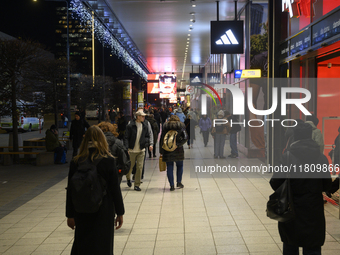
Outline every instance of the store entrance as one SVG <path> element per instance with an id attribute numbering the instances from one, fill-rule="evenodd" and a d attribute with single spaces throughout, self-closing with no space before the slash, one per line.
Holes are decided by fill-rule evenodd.
<path id="1" fill-rule="evenodd" d="M 335 139 L 339 133 L 338 129 L 340 126 L 340 119 L 335 118 L 331 118 L 333 121 L 327 121 L 327 124 L 323 126 L 323 118 L 336 117 L 340 116 L 340 54 L 334 54 L 329 56 L 317 59 L 317 116 L 319 120 L 319 123 L 317 127 L 321 130 L 324 136 L 324 141 L 325 145 L 332 145 Z M 331 163 L 331 159 L 327 156 L 331 148 L 327 146 L 324 151 L 324 153 L 328 158 Z"/>

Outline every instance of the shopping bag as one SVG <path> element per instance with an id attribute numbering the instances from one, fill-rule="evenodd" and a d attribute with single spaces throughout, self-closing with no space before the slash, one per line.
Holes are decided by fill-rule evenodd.
<path id="1" fill-rule="evenodd" d="M 163 162 L 163 159 L 161 155 L 159 158 L 159 169 L 162 173 L 162 171 L 166 171 L 166 162 Z"/>

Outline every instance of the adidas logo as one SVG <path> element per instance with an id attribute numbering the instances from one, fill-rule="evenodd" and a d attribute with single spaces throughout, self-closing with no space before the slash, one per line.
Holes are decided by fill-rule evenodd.
<path id="1" fill-rule="evenodd" d="M 220 81 L 221 80 L 217 77 L 211 77 L 209 82 L 212 83 L 219 83 Z"/>
<path id="2" fill-rule="evenodd" d="M 229 30 L 227 30 L 225 34 L 221 36 L 221 39 L 217 40 L 216 43 L 218 45 L 226 45 L 230 44 L 235 45 L 239 44 L 232 31 L 231 30 L 230 28 Z"/>
<path id="3" fill-rule="evenodd" d="M 201 81 L 197 75 L 193 80 L 190 81 L 193 83 L 197 83 L 201 82 Z"/>

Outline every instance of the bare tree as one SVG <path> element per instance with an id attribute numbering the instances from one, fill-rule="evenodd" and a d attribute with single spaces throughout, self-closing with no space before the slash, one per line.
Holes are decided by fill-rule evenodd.
<path id="1" fill-rule="evenodd" d="M 107 104 L 104 99 L 107 98 L 107 91 L 112 88 L 113 82 L 112 78 L 107 76 L 96 76 L 94 80 L 92 76 L 81 76 L 78 81 L 77 88 L 77 93 L 79 100 L 79 105 L 85 108 L 88 104 L 93 103 L 98 104 L 100 111 L 98 119 L 100 121 L 101 118 L 105 117 L 105 109 Z"/>
<path id="2" fill-rule="evenodd" d="M 0 39 L 0 98 L 4 98 L 4 104 L 10 106 L 5 108 L 6 113 L 12 115 L 13 129 L 13 147 L 14 151 L 18 151 L 18 121 L 17 100 L 24 96 L 25 91 L 25 87 L 29 86 L 31 81 L 30 77 L 31 77 L 39 73 L 41 68 L 48 58 L 48 54 L 44 51 L 42 49 L 39 44 L 28 41 L 15 40 L 8 40 Z M 5 113 L 0 112 L 1 115 Z"/>

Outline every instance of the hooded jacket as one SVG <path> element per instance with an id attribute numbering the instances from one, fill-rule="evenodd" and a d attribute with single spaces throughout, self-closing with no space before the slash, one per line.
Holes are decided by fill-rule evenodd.
<path id="1" fill-rule="evenodd" d="M 316 172 L 306 171 L 309 169 L 316 169 L 317 166 L 326 166 L 328 169 L 328 160 L 320 151 L 319 147 L 313 139 L 304 139 L 293 142 L 289 148 L 289 157 L 287 152 L 282 156 L 283 165 L 290 167 L 291 187 L 296 218 L 292 221 L 278 224 L 281 241 L 288 244 L 303 247 L 323 246 L 325 239 L 325 226 L 324 205 L 322 193 L 330 188 L 332 182 L 328 171 L 324 172 Z M 275 190 L 284 182 L 284 174 L 275 172 L 270 182 L 271 187 Z M 300 169 L 302 170 L 300 174 Z"/>
<path id="2" fill-rule="evenodd" d="M 162 147 L 164 140 L 165 135 L 168 131 L 173 130 L 177 131 L 178 133 L 176 137 L 176 141 L 177 145 L 179 142 L 179 138 L 186 137 L 187 137 L 187 134 L 183 133 L 187 131 L 185 131 L 185 124 L 179 121 L 169 121 L 164 124 L 160 140 L 159 147 L 159 151 L 163 156 L 163 162 L 168 162 L 183 161 L 184 159 L 184 151 L 183 146 L 178 146 L 174 151 L 170 152 L 163 149 Z M 186 138 L 185 140 L 181 140 L 181 144 L 184 144 L 187 140 Z"/>

